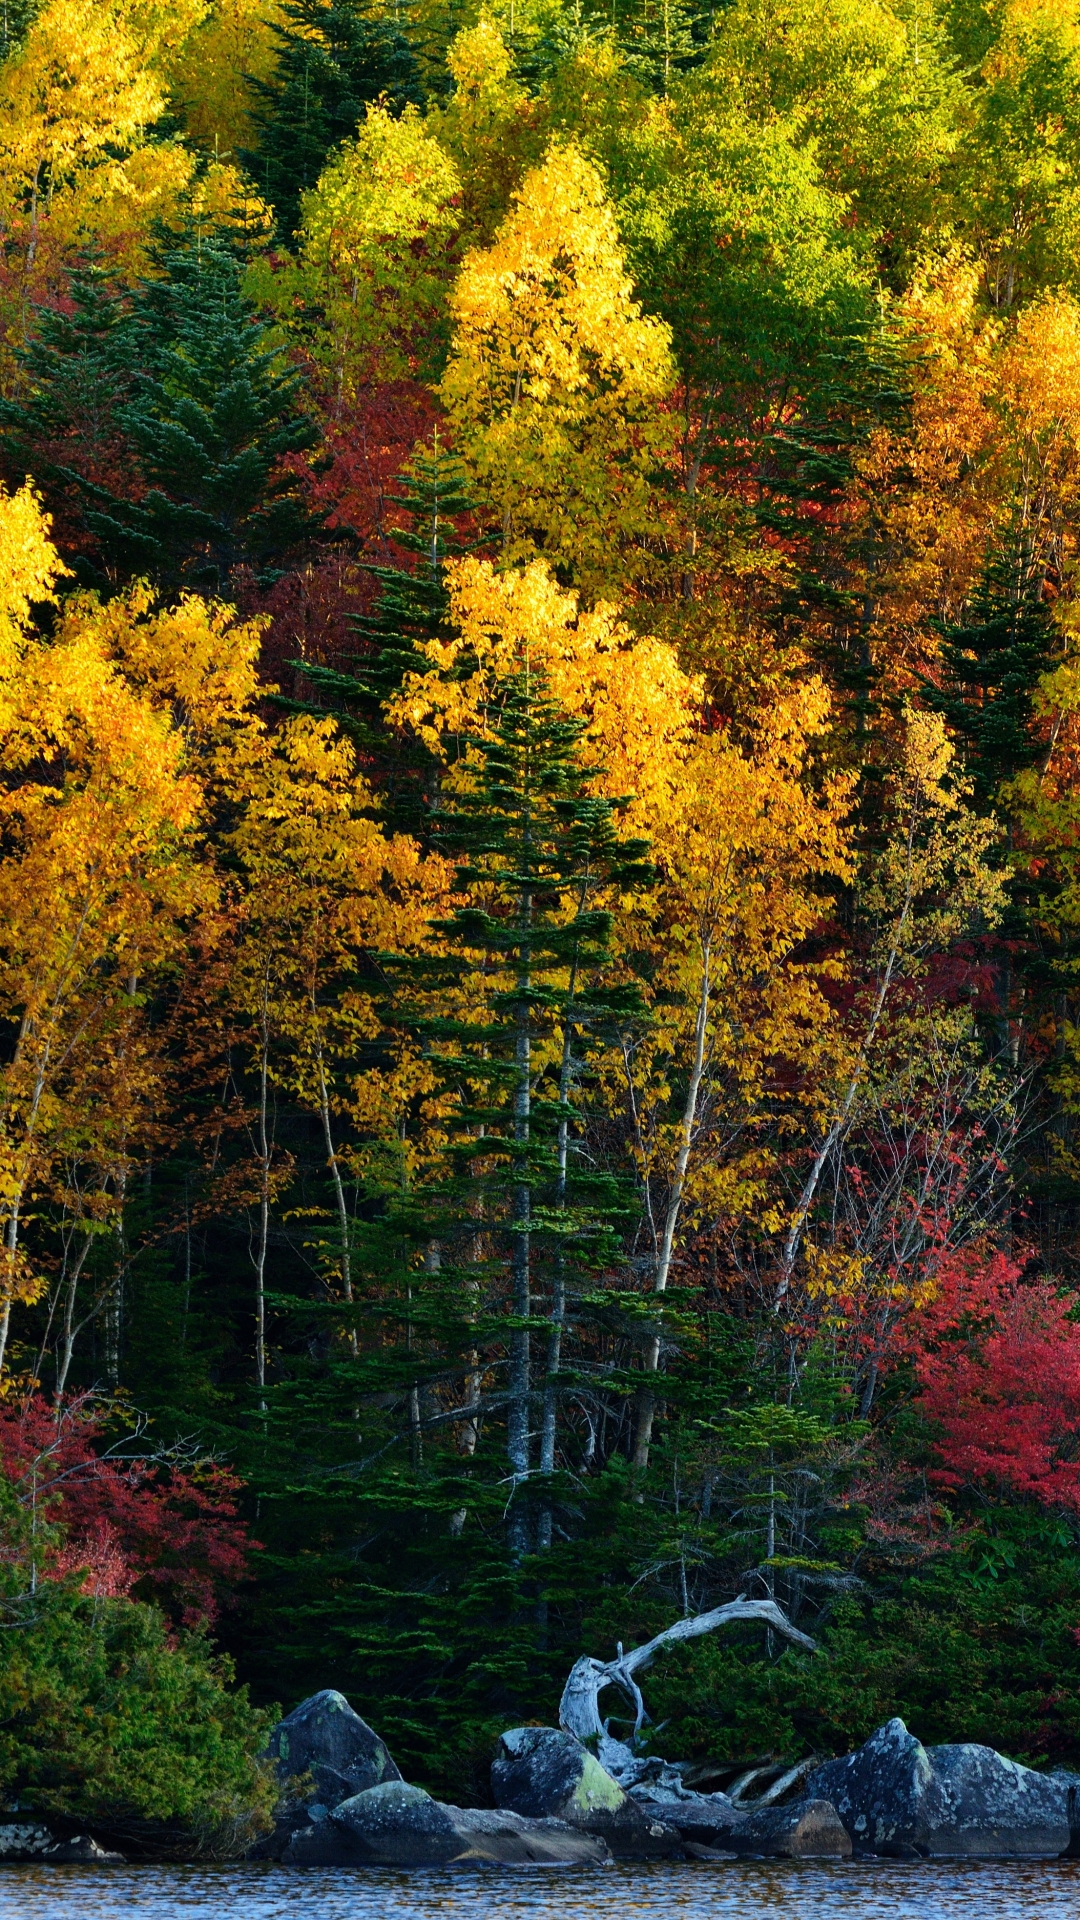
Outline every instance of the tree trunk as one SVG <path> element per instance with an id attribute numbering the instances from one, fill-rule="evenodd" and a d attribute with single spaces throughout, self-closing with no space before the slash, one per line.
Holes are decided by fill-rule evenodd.
<path id="1" fill-rule="evenodd" d="M 705 1061 L 711 996 L 711 937 L 702 941 L 702 976 L 695 1025 L 694 1057 L 683 1115 L 680 1144 L 675 1165 L 657 1264 L 654 1291 L 659 1294 L 666 1291 L 673 1253 L 674 1239 L 686 1186 L 686 1179 L 696 1126 Z M 650 1380 L 639 1392 L 633 1466 L 643 1472 L 647 1467 L 656 1407 L 655 1390 Z M 657 1333 L 648 1339 L 643 1358 L 643 1369 L 647 1376 L 655 1376 L 659 1366 L 660 1339 Z"/>
<path id="2" fill-rule="evenodd" d="M 634 1738 L 647 1717 L 642 1696 L 634 1676 L 645 1669 L 665 1647 L 680 1644 L 733 1623 L 750 1620 L 761 1621 L 807 1651 L 817 1652 L 816 1642 L 793 1626 L 775 1600 L 749 1600 L 740 1595 L 736 1600 L 694 1617 L 680 1620 L 643 1645 L 625 1654 L 620 1643 L 616 1660 L 603 1663 L 585 1655 L 576 1662 L 566 1682 L 560 1704 L 560 1726 L 582 1742 L 594 1743 L 602 1765 L 615 1774 L 634 1762 L 630 1746 L 611 1737 L 598 1709 L 599 1694 L 611 1685 L 618 1686 L 635 1710 Z"/>

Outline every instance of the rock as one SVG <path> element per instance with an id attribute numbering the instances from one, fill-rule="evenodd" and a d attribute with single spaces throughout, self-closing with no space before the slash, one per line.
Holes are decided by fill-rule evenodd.
<path id="1" fill-rule="evenodd" d="M 323 1814 L 356 1794 L 382 1784 L 401 1780 L 401 1774 L 384 1742 L 336 1690 L 326 1689 L 306 1699 L 274 1728 L 267 1743 L 284 1790 L 276 1809 L 274 1831 L 260 1839 L 249 1851 L 247 1858 L 280 1860 L 296 1835 L 317 1824 Z"/>
<path id="2" fill-rule="evenodd" d="M 1064 1774 L 1042 1774 L 1004 1758 L 989 1747 L 967 1743 L 925 1749 L 898 1718 L 878 1729 L 858 1752 L 818 1767 L 807 1782 L 807 1792 L 833 1801 L 857 1852 L 907 1857 L 1046 1857 L 1061 1853 L 1070 1846 L 1068 1795 L 1072 1777 Z"/>
<path id="3" fill-rule="evenodd" d="M 836 1809 L 830 1801 L 820 1798 L 803 1798 L 787 1805 L 766 1808 L 757 1813 L 751 1813 L 728 1833 L 724 1844 L 736 1853 L 795 1858 L 850 1858 L 853 1851 L 852 1841 Z"/>
<path id="4" fill-rule="evenodd" d="M 387 1781 L 400 1781 L 402 1777 L 384 1742 L 352 1708 L 341 1693 L 328 1688 L 306 1699 L 273 1729 L 268 1744 L 283 1783 L 293 1777 L 311 1773 L 319 1803 L 328 1807 Z"/>
<path id="5" fill-rule="evenodd" d="M 665 1857 L 682 1852 L 679 1835 L 663 1816 L 632 1801 L 594 1756 L 571 1735 L 555 1728 L 519 1727 L 502 1734 L 491 1773 L 493 1797 L 498 1807 L 532 1818 L 553 1818 L 606 1841 L 615 1857 L 632 1858 Z"/>
<path id="6" fill-rule="evenodd" d="M 24 1861 L 44 1858 L 50 1847 L 56 1844 L 56 1838 L 46 1827 L 27 1821 L 0 1824 L 0 1861 Z"/>
<path id="7" fill-rule="evenodd" d="M 941 1787 L 935 1779 L 928 1754 L 899 1717 L 878 1729 L 858 1751 L 818 1767 L 806 1781 L 807 1796 L 828 1801 L 835 1807 L 856 1851 L 888 1855 L 911 1849 L 928 1849 L 930 1831 L 939 1824 L 944 1805 Z"/>
<path id="8" fill-rule="evenodd" d="M 680 1796 L 666 1793 L 662 1799 L 653 1799 L 648 1788 L 631 1789 L 631 1797 L 651 1819 L 665 1823 L 676 1830 L 684 1842 L 691 1842 L 707 1848 L 726 1848 L 730 1834 L 745 1823 L 749 1815 L 735 1807 L 725 1794 L 699 1795 L 685 1792 Z"/>
<path id="9" fill-rule="evenodd" d="M 928 1748 L 933 1773 L 942 1788 L 943 1804 L 939 1820 L 930 1829 L 927 1848 L 931 1857 L 1047 1857 L 1065 1852 L 1070 1844 L 1068 1776 L 1042 1774 L 1007 1759 L 987 1746 L 968 1743 Z"/>
<path id="10" fill-rule="evenodd" d="M 33 1822 L 5 1822 L 0 1825 L 0 1862 L 37 1862 L 58 1864 L 125 1865 L 123 1856 L 105 1849 L 89 1835 L 79 1835 L 69 1838 L 58 1837 L 50 1830 Z"/>
<path id="11" fill-rule="evenodd" d="M 346 1800 L 295 1834 L 283 1857 L 286 1864 L 327 1866 L 376 1865 L 403 1867 L 444 1866 L 459 1862 L 485 1862 L 503 1865 L 565 1864 L 604 1865 L 611 1859 L 605 1843 L 554 1820 L 533 1820 L 505 1811 L 459 1809 L 436 1801 L 421 1789 L 399 1782 L 388 1782 Z"/>
<path id="12" fill-rule="evenodd" d="M 701 1858 L 713 1853 L 726 1856 L 751 1854 L 805 1858 L 848 1858 L 852 1852 L 852 1842 L 835 1808 L 823 1799 L 800 1799 L 786 1805 L 766 1808 L 754 1814 L 735 1807 L 725 1794 L 701 1795 L 685 1794 L 680 1798 L 651 1803 L 639 1799 L 642 1810 L 651 1810 L 678 1831 L 692 1857 Z"/>
<path id="13" fill-rule="evenodd" d="M 105 1849 L 92 1836 L 76 1835 L 70 1839 L 58 1841 L 44 1857 L 49 1861 L 65 1864 L 108 1865 L 126 1865 L 124 1857 L 119 1853 Z"/>

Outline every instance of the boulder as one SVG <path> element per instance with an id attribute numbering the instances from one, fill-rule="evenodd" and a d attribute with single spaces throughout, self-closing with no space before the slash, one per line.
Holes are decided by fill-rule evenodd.
<path id="1" fill-rule="evenodd" d="M 630 1798 L 590 1751 L 569 1734 L 555 1728 L 519 1727 L 502 1734 L 491 1774 L 493 1796 L 497 1806 L 531 1818 L 552 1818 L 605 1840 L 615 1857 L 633 1858 L 665 1857 L 682 1852 L 679 1834 L 662 1815 Z"/>
<path id="2" fill-rule="evenodd" d="M 504 1865 L 603 1865 L 611 1859 L 605 1843 L 554 1820 L 531 1820 L 511 1812 L 461 1809 L 438 1802 L 422 1790 L 399 1781 L 371 1788 L 326 1811 L 293 1837 L 282 1859 L 288 1865 L 420 1867 L 482 1862 Z"/>
<path id="3" fill-rule="evenodd" d="M 943 1807 L 927 1838 L 930 1857 L 1049 1857 L 1066 1851 L 1070 1844 L 1068 1791 L 1070 1782 L 1067 1776 L 1042 1774 L 1007 1759 L 987 1746 L 967 1743 L 928 1748 L 933 1773 L 942 1790 Z"/>
<path id="4" fill-rule="evenodd" d="M 661 1798 L 653 1798 L 648 1788 L 633 1788 L 631 1792 L 633 1800 L 651 1819 L 662 1822 L 675 1829 L 685 1843 L 692 1842 L 699 1847 L 726 1849 L 732 1832 L 745 1824 L 748 1815 L 734 1806 L 725 1794 L 701 1795 L 685 1792 L 680 1796 L 666 1794 Z"/>
<path id="5" fill-rule="evenodd" d="M 384 1742 L 335 1689 L 325 1689 L 305 1700 L 275 1727 L 268 1742 L 269 1751 L 276 1761 L 279 1777 L 284 1784 L 292 1777 L 310 1774 L 316 1790 L 313 1798 L 329 1808 L 357 1794 L 388 1781 L 400 1781 L 402 1777 Z"/>
<path id="6" fill-rule="evenodd" d="M 898 1718 L 878 1729 L 858 1752 L 818 1767 L 807 1781 L 807 1792 L 833 1801 L 857 1852 L 907 1857 L 1050 1857 L 1070 1847 L 1069 1786 L 1076 1783 L 1066 1774 L 1042 1774 L 1004 1758 L 989 1747 L 968 1743 L 924 1748 Z"/>
<path id="7" fill-rule="evenodd" d="M 30 1821 L 14 1822 L 0 1823 L 0 1862 L 20 1863 L 33 1862 L 56 1864 L 125 1865 L 123 1855 L 108 1851 L 90 1836 L 80 1834 L 67 1838 L 57 1836 L 49 1829 Z"/>
<path id="8" fill-rule="evenodd" d="M 826 1799 L 806 1797 L 782 1806 L 770 1807 L 749 1815 L 725 1835 L 724 1846 L 737 1854 L 810 1859 L 821 1858 L 850 1858 L 853 1851 L 852 1841 L 835 1807 Z"/>
<path id="9" fill-rule="evenodd" d="M 941 1787 L 935 1778 L 927 1752 L 898 1717 L 878 1729 L 858 1751 L 818 1767 L 806 1781 L 807 1796 L 833 1804 L 857 1852 L 903 1856 L 928 1849 L 930 1831 L 940 1824 L 944 1803 Z"/>
<path id="10" fill-rule="evenodd" d="M 268 1744 L 282 1788 L 273 1831 L 254 1844 L 247 1857 L 254 1859 L 282 1859 L 294 1836 L 316 1825 L 323 1814 L 356 1794 L 382 1784 L 401 1780 L 401 1774 L 384 1742 L 336 1690 L 326 1689 L 308 1698 L 273 1728 Z"/>

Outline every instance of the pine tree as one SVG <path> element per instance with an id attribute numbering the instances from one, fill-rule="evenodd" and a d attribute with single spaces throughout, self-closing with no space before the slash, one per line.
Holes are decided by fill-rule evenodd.
<path id="1" fill-rule="evenodd" d="M 437 763 L 419 742 L 390 735 L 383 716 L 384 703 L 397 693 L 408 671 L 427 671 L 431 663 L 421 650 L 425 642 L 448 634 L 449 599 L 444 579 L 446 561 L 467 550 L 454 524 L 472 509 L 462 462 L 439 446 L 437 434 L 431 448 L 418 448 L 399 478 L 399 490 L 386 504 L 409 515 L 411 525 L 394 529 L 389 536 L 395 546 L 416 558 L 413 567 L 369 564 L 366 569 L 382 588 L 374 613 L 351 622 L 362 650 L 349 660 L 354 672 L 304 661 L 289 662 L 317 688 L 324 704 L 302 708 L 299 702 L 280 701 L 293 710 L 334 711 L 343 730 L 378 764 L 380 789 L 389 820 L 400 830 L 424 835 Z"/>
<path id="2" fill-rule="evenodd" d="M 1040 746 L 1032 731 L 1033 698 L 1040 678 L 1053 665 L 1055 627 L 1046 595 L 1045 567 L 1019 526 L 988 555 L 980 582 L 960 623 L 942 630 L 943 685 L 925 684 L 928 704 L 942 715 L 965 746 L 966 763 L 978 804 L 990 807 L 1001 784 L 1035 761 Z"/>
<path id="3" fill-rule="evenodd" d="M 490 735 L 467 742 L 469 769 L 443 793 L 432 826 L 436 846 L 461 860 L 456 885 L 467 898 L 451 917 L 432 926 L 440 941 L 439 958 L 382 962 L 397 991 L 387 1010 L 391 1021 L 422 1039 L 444 1106 L 444 1174 L 416 1195 L 425 1228 L 448 1251 L 464 1296 L 489 1302 L 505 1287 L 509 1321 L 505 1368 L 506 1448 L 512 1481 L 511 1544 L 518 1554 L 536 1537 L 524 1491 L 537 1465 L 543 1477 L 554 1472 L 558 1373 L 570 1275 L 591 1276 L 614 1256 L 616 1218 L 628 1210 L 611 1179 L 579 1158 L 581 1117 L 575 1089 L 599 1034 L 641 1015 L 637 990 L 600 984 L 610 958 L 611 913 L 594 905 L 598 890 L 644 883 L 646 842 L 618 839 L 615 804 L 592 793 L 577 756 L 582 727 L 562 714 L 539 676 L 522 670 L 505 683 Z M 538 1396 L 533 1359 L 533 1314 L 547 1293 L 547 1386 Z M 532 1444 L 538 1404 L 542 1406 L 539 1459 Z"/>
<path id="4" fill-rule="evenodd" d="M 144 281 L 135 301 L 137 372 L 132 400 L 116 416 L 134 450 L 145 492 L 137 499 L 102 486 L 88 485 L 86 519 L 115 574 L 147 574 L 166 588 L 198 587 L 221 593 L 236 566 L 249 566 L 263 579 L 275 578 L 281 560 L 320 524 L 303 503 L 296 475 L 279 467 L 284 457 L 313 445 L 316 425 L 300 408 L 300 377 L 285 367 L 271 328 L 243 293 L 241 259 L 221 242 L 192 237 L 159 253 L 160 279 Z"/>
<path id="5" fill-rule="evenodd" d="M 407 102 L 423 103 L 416 65 L 407 40 L 389 17 L 382 15 L 366 0 L 285 0 L 285 23 L 276 29 L 280 47 L 272 81 L 250 82 L 259 102 L 253 116 L 258 133 L 258 150 L 245 156 L 262 192 L 275 208 L 282 237 L 289 237 L 299 224 L 301 194 L 314 187 L 331 148 L 354 134 L 367 106 L 382 97 L 398 112 Z"/>
<path id="6" fill-rule="evenodd" d="M 131 448 L 118 417 L 131 398 L 135 366 L 134 335 L 130 301 L 102 261 L 91 258 L 71 271 L 66 292 L 70 310 L 41 307 L 36 311 L 36 331 L 28 345 L 14 354 L 20 375 L 14 395 L 0 401 L 0 458 L 8 485 L 15 486 L 31 475 L 56 519 L 58 544 L 80 573 L 94 573 L 86 550 L 94 545 L 86 528 L 84 482 L 115 486 L 131 463 Z"/>

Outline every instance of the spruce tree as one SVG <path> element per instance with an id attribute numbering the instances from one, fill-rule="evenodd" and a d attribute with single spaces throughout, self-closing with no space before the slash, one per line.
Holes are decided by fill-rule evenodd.
<path id="1" fill-rule="evenodd" d="M 525 1489 L 537 1467 L 545 1477 L 554 1471 L 557 1379 L 568 1291 L 616 1257 L 615 1222 L 628 1211 L 612 1180 L 579 1157 L 582 1118 L 575 1092 L 590 1050 L 612 1026 L 641 1017 L 636 988 L 602 986 L 610 955 L 611 914 L 594 903 L 598 890 L 644 883 L 646 842 L 619 840 L 614 803 L 596 796 L 580 765 L 581 726 L 560 711 L 539 675 L 521 672 L 503 685 L 490 735 L 463 743 L 469 762 L 443 792 L 431 826 L 435 847 L 460 860 L 455 887 L 467 897 L 450 918 L 434 924 L 440 951 L 417 961 L 382 959 L 395 992 L 387 1007 L 389 1021 L 422 1041 L 444 1111 L 443 1173 L 416 1195 L 425 1233 L 440 1242 L 444 1285 L 447 1253 L 464 1295 L 488 1305 L 504 1291 L 508 1318 L 503 1399 L 512 1493 L 511 1544 L 518 1554 L 539 1540 Z M 535 1309 L 546 1294 L 547 1387 L 538 1392 L 533 1350 Z"/>
<path id="2" fill-rule="evenodd" d="M 137 361 L 136 334 L 129 298 L 102 261 L 91 257 L 71 271 L 67 287 L 69 311 L 40 306 L 35 313 L 35 331 L 27 345 L 14 353 L 19 373 L 12 395 L 0 401 L 0 460 L 8 486 L 18 486 L 29 474 L 40 489 L 55 519 L 57 539 L 66 558 L 90 578 L 94 571 L 90 553 L 94 545 L 85 521 L 85 482 L 101 486 L 115 485 L 131 467 L 132 450 L 121 422 L 122 409 L 130 403 Z"/>
<path id="3" fill-rule="evenodd" d="M 989 808 L 1001 785 L 1037 758 L 1040 746 L 1033 732 L 1033 699 L 1040 677 L 1052 667 L 1055 649 L 1055 627 L 1045 591 L 1045 568 L 1019 526 L 989 554 L 978 586 L 959 624 L 943 628 L 940 653 L 944 672 L 942 685 L 924 682 L 928 704 L 943 715 L 962 744 L 977 803 Z"/>
<path id="4" fill-rule="evenodd" d="M 285 366 L 273 331 L 242 290 L 243 262 L 223 241 L 192 236 L 159 252 L 160 278 L 145 281 L 136 295 L 131 346 L 138 366 L 131 400 L 115 415 L 135 454 L 140 485 L 130 493 L 86 483 L 86 519 L 114 575 L 146 574 L 169 591 L 187 587 L 223 592 L 235 567 L 249 566 L 264 582 L 278 576 L 281 561 L 321 525 L 305 506 L 296 476 L 279 465 L 286 455 L 311 447 L 317 427 L 301 406 L 300 377 Z"/>
<path id="5" fill-rule="evenodd" d="M 395 23 L 366 0 L 286 0 L 283 23 L 275 29 L 280 48 L 272 81 L 251 81 L 259 103 L 254 115 L 259 147 L 245 157 L 263 194 L 274 205 L 281 237 L 288 239 L 299 224 L 301 194 L 315 185 L 330 150 L 354 134 L 367 106 L 383 96 L 395 110 L 423 101 L 417 68 L 408 42 Z"/>
<path id="6" fill-rule="evenodd" d="M 289 662 L 317 688 L 321 704 L 278 701 L 290 709 L 320 713 L 329 708 L 369 761 L 374 761 L 387 816 L 399 830 L 425 836 L 437 764 L 421 743 L 392 735 L 385 724 L 384 706 L 399 690 L 408 671 L 427 671 L 431 663 L 421 649 L 426 641 L 449 636 L 449 597 L 445 582 L 445 562 L 466 550 L 454 523 L 471 511 L 465 468 L 457 457 L 440 447 L 437 435 L 431 448 L 418 448 L 399 477 L 399 490 L 386 504 L 407 514 L 412 524 L 394 529 L 388 538 L 414 560 L 413 566 L 368 564 L 365 569 L 379 584 L 380 592 L 374 613 L 352 620 L 359 650 L 346 661 L 352 671 L 305 661 Z"/>

